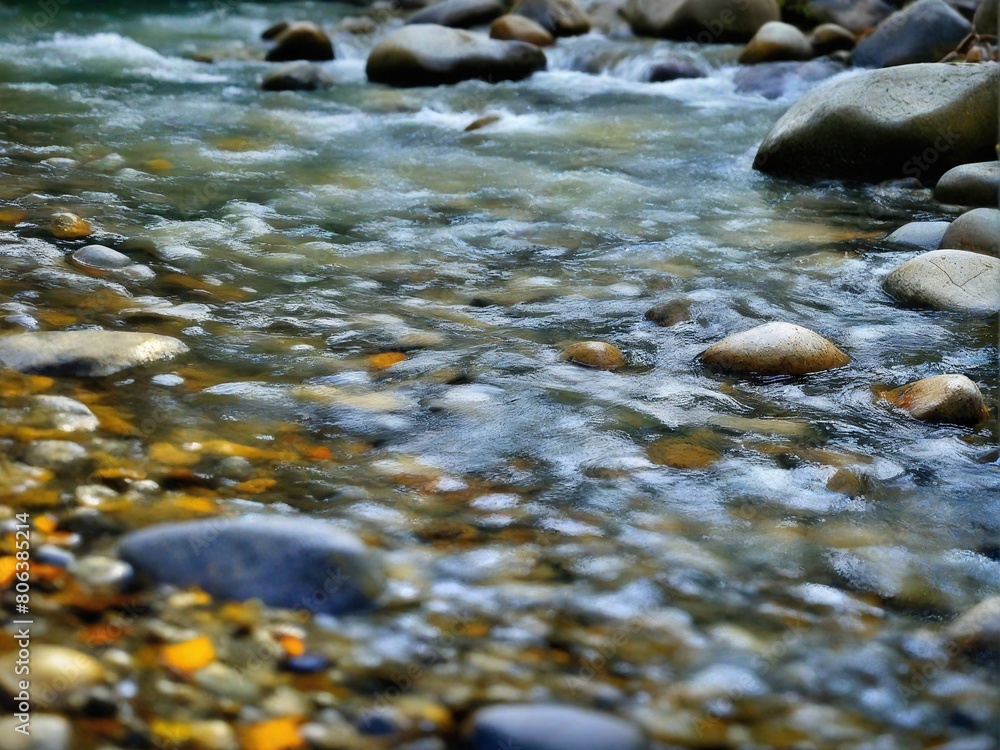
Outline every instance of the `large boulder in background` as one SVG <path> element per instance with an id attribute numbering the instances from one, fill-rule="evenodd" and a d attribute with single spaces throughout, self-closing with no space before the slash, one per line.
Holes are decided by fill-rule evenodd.
<path id="1" fill-rule="evenodd" d="M 749 41 L 765 23 L 780 20 L 780 10 L 777 0 L 628 0 L 622 12 L 632 29 L 637 35 L 694 41 L 704 44 Z"/>
<path id="2" fill-rule="evenodd" d="M 982 0 L 982 1 L 976 12 L 974 19 L 974 25 L 976 32 L 982 35 L 997 35 L 998 31 L 998 0 Z"/>
<path id="3" fill-rule="evenodd" d="M 500 0 L 446 0 L 430 6 L 417 12 L 406 21 L 407 24 L 435 24 L 455 28 L 468 28 L 478 25 L 489 23 L 503 14 L 504 8 Z"/>
<path id="4" fill-rule="evenodd" d="M 274 31 L 275 46 L 267 53 L 266 60 L 270 62 L 287 62 L 299 60 L 318 61 L 334 60 L 334 52 L 331 40 L 323 30 L 312 22 L 295 22 L 282 25 L 278 24 L 265 32 L 265 39 L 270 32 Z"/>
<path id="5" fill-rule="evenodd" d="M 781 22 L 769 22 L 760 28 L 741 53 L 738 60 L 739 64 L 755 64 L 772 61 L 809 60 L 814 55 L 811 43 L 802 31 L 792 25 Z"/>
<path id="6" fill-rule="evenodd" d="M 992 161 L 959 165 L 946 172 L 935 187 L 934 194 L 935 199 L 943 203 L 964 206 L 996 207 L 1000 198 L 1000 161 Z"/>
<path id="7" fill-rule="evenodd" d="M 524 0 L 515 8 L 514 13 L 534 21 L 556 37 L 562 37 L 586 34 L 591 29 L 591 21 L 587 13 L 573 0 Z"/>
<path id="8" fill-rule="evenodd" d="M 806 4 L 805 15 L 816 23 L 834 23 L 856 33 L 861 32 L 876 26 L 895 12 L 898 7 L 883 0 L 809 0 Z"/>
<path id="9" fill-rule="evenodd" d="M 382 40 L 370 51 L 366 67 L 367 77 L 373 82 L 405 87 L 451 84 L 470 79 L 479 79 L 491 82 L 522 79 L 546 67 L 546 56 L 537 46 L 523 42 L 496 40 L 466 31 L 428 24 L 405 26 Z"/>
<path id="10" fill-rule="evenodd" d="M 828 82 L 807 93 L 779 120 L 765 138 L 755 158 L 754 168 L 765 173 L 796 178 L 853 179 L 877 182 L 892 178 L 911 177 L 932 183 L 953 166 L 993 158 L 997 130 L 998 90 L 1000 83 L 1000 65 L 990 64 L 919 64 L 866 72 L 853 77 Z"/>
<path id="11" fill-rule="evenodd" d="M 937 62 L 955 48 L 971 32 L 972 26 L 965 18 L 942 0 L 918 0 L 881 23 L 872 34 L 857 43 L 852 59 L 855 65 L 861 67 L 878 68 L 925 62 Z"/>

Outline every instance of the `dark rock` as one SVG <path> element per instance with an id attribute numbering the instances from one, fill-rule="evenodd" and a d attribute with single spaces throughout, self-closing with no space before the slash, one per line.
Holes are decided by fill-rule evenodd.
<path id="1" fill-rule="evenodd" d="M 1000 312 L 1000 259 L 983 254 L 951 249 L 942 249 L 923 254 L 905 263 L 889 274 L 883 285 L 885 290 L 902 304 L 920 308 L 957 312 L 980 317 L 993 316 Z"/>
<path id="2" fill-rule="evenodd" d="M 491 82 L 522 79 L 546 67 L 546 56 L 537 46 L 522 42 L 491 39 L 465 31 L 429 24 L 422 24 L 405 27 L 385 38 L 374 47 L 369 55 L 366 70 L 370 81 L 403 87 L 451 84 L 470 79 L 479 79 Z"/>
<path id="3" fill-rule="evenodd" d="M 874 27 L 898 10 L 898 4 L 892 4 L 883 0 L 809 0 L 806 9 L 806 15 L 818 23 L 834 23 L 845 28 L 854 33 L 858 33 Z"/>
<path id="4" fill-rule="evenodd" d="M 504 14 L 504 9 L 500 0 L 445 0 L 420 10 L 407 20 L 406 24 L 435 24 L 455 28 L 467 28 L 488 23 Z"/>
<path id="5" fill-rule="evenodd" d="M 979 208 L 965 213 L 952 222 L 942 238 L 940 247 L 944 249 L 957 249 L 1000 257 L 1000 210 L 993 208 Z"/>
<path id="6" fill-rule="evenodd" d="M 802 89 L 844 71 L 846 66 L 828 59 L 803 62 L 788 61 L 766 63 L 740 68 L 733 77 L 738 92 L 745 93 L 756 93 L 768 99 L 776 99 L 786 95 L 789 91 Z"/>
<path id="7" fill-rule="evenodd" d="M 279 36 L 283 32 L 288 29 L 290 23 L 287 21 L 280 21 L 267 28 L 261 35 L 261 40 L 272 40 Z"/>
<path id="8" fill-rule="evenodd" d="M 274 37 L 276 44 L 266 55 L 266 60 L 270 62 L 286 62 L 298 60 L 321 61 L 334 60 L 334 53 L 331 40 L 321 28 L 310 22 L 295 22 L 289 24 Z"/>
<path id="9" fill-rule="evenodd" d="M 678 299 L 662 303 L 655 306 L 646 311 L 645 315 L 645 319 L 652 322 L 661 327 L 670 327 L 685 321 L 690 320 L 690 302 L 687 300 Z"/>
<path id="10" fill-rule="evenodd" d="M 311 91 L 329 88 L 333 85 L 333 79 L 319 66 L 308 62 L 300 61 L 291 63 L 265 75 L 261 84 L 261 89 L 269 91 Z"/>
<path id="11" fill-rule="evenodd" d="M 515 8 L 514 13 L 534 21 L 556 37 L 562 37 L 586 34 L 591 29 L 591 21 L 586 12 L 573 0 L 524 0 Z"/>
<path id="12" fill-rule="evenodd" d="M 216 519 L 159 525 L 127 534 L 121 542 L 120 556 L 140 574 L 158 583 L 184 587 L 197 586 L 216 597 L 237 600 L 259 599 L 269 606 L 304 610 L 316 613 L 343 614 L 371 608 L 384 587 L 383 573 L 376 558 L 357 537 L 330 524 L 309 518 L 255 516 L 235 519 Z"/>
<path id="13" fill-rule="evenodd" d="M 666 82 L 675 80 L 701 78 L 706 77 L 706 73 L 700 68 L 694 64 L 681 59 L 671 59 L 654 62 L 649 70 L 647 80 L 652 83 Z"/>
<path id="14" fill-rule="evenodd" d="M 911 222 L 899 228 L 886 238 L 886 242 L 929 250 L 935 250 L 941 247 L 941 242 L 949 226 L 949 222 Z"/>
<path id="15" fill-rule="evenodd" d="M 509 704 L 486 707 L 476 712 L 472 718 L 470 730 L 472 750 L 508 750 L 513 747 L 522 750 L 646 750 L 648 743 L 640 730 L 631 723 L 610 714 L 567 705 L 545 704 Z"/>
<path id="16" fill-rule="evenodd" d="M 789 24 L 775 21 L 764 24 L 757 32 L 739 56 L 738 63 L 745 65 L 774 61 L 809 60 L 814 56 L 812 46 L 801 30 Z"/>
<path id="17" fill-rule="evenodd" d="M 971 24 L 942 0 L 918 0 L 882 22 L 872 34 L 858 42 L 853 53 L 853 63 L 860 67 L 878 68 L 926 62 L 937 62 L 955 48 L 971 32 Z"/>
<path id="18" fill-rule="evenodd" d="M 103 377 L 133 367 L 173 357 L 188 351 L 188 347 L 180 341 L 171 337 L 153 334 L 113 331 L 81 330 L 56 332 L 24 333 L 0 338 L 0 364 L 23 373 L 77 377 Z"/>
<path id="19" fill-rule="evenodd" d="M 953 168 L 943 175 L 935 187 L 934 194 L 935 199 L 943 203 L 964 206 L 979 206 L 996 208 L 1000 202 L 1000 161 L 989 161 L 961 165 Z"/>
<path id="20" fill-rule="evenodd" d="M 828 55 L 840 51 L 848 51 L 854 49 L 856 42 L 855 35 L 850 31 L 836 24 L 828 23 L 817 26 L 809 35 L 809 41 L 816 56 Z"/>
<path id="21" fill-rule="evenodd" d="M 749 41 L 762 25 L 768 22 L 780 20 L 780 10 L 777 0 L 629 0 L 621 12 L 636 35 L 695 41 L 702 44 Z"/>
<path id="22" fill-rule="evenodd" d="M 500 16 L 491 26 L 490 31 L 491 38 L 502 40 L 520 41 L 533 44 L 540 47 L 553 45 L 555 41 L 553 34 L 536 22 L 524 16 L 512 14 Z"/>
<path id="23" fill-rule="evenodd" d="M 769 132 L 756 155 L 753 168 L 766 173 L 797 178 L 856 179 L 877 182 L 894 177 L 908 176 L 931 182 L 955 165 L 991 159 L 996 139 L 1000 64 L 920 64 L 867 72 L 817 87 L 797 101 Z"/>
<path id="24" fill-rule="evenodd" d="M 998 0 L 982 0 L 978 8 L 974 17 L 974 26 L 977 33 L 981 35 L 989 35 L 994 36 L 998 34 Z"/>

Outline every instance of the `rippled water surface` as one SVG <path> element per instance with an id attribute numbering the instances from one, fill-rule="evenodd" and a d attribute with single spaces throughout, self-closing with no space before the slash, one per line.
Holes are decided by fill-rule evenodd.
<path id="1" fill-rule="evenodd" d="M 313 93 L 263 93 L 260 31 L 281 18 L 309 18 L 330 26 L 360 10 L 334 3 L 243 4 L 222 13 L 211 4 L 69 3 L 37 30 L 24 26 L 35 5 L 0 7 L 0 203 L 0 308 L 6 333 L 90 326 L 173 334 L 193 349 L 181 360 L 95 382 L 56 381 L 47 392 L 84 400 L 103 418 L 89 470 L 51 478 L 27 500 L 11 489 L 11 503 L 62 512 L 91 505 L 130 526 L 203 513 L 302 512 L 338 520 L 386 552 L 392 583 L 388 605 L 375 614 L 307 625 L 343 651 L 337 695 L 347 713 L 362 709 L 414 659 L 425 666 L 407 698 L 443 702 L 459 715 L 476 702 L 551 698 L 610 708 L 641 723 L 662 746 L 932 748 L 954 738 L 990 738 L 1000 701 L 995 664 L 950 654 L 940 635 L 953 617 L 1000 590 L 1000 494 L 995 430 L 927 426 L 873 403 L 873 389 L 944 372 L 966 373 L 997 403 L 997 323 L 900 308 L 881 289 L 881 278 L 912 254 L 884 242 L 885 233 L 912 219 L 952 218 L 926 191 L 833 184 L 804 186 L 763 177 L 749 168 L 757 143 L 805 87 L 794 84 L 776 101 L 736 88 L 735 49 L 588 35 L 549 50 L 549 70 L 520 83 L 395 90 L 364 81 L 369 36 L 336 33 L 332 90 Z M 694 357 L 722 336 L 771 320 L 800 323 L 832 339 L 854 359 L 848 368 L 792 380 L 729 379 L 703 371 Z M 156 273 L 141 280 L 94 276 L 67 262 L 71 251 L 94 240 L 118 248 Z M 630 364 L 620 372 L 591 371 L 559 360 L 565 345 L 594 338 L 617 344 Z M 641 82 L 653 61 L 679 55 L 708 69 L 708 78 L 655 84 Z M 46 222 L 57 207 L 84 215 L 98 230 L 88 241 L 53 241 Z M 662 329 L 642 317 L 654 303 L 688 301 L 691 320 Z M 249 475 L 229 478 L 222 467 L 234 444 L 252 461 Z M 6 374 L 8 408 L 34 386 Z M 183 700 L 158 697 L 156 712 L 184 715 Z M 114 534 L 87 543 L 99 552 L 113 549 Z M 155 489 L 128 490 L 132 478 L 152 478 Z M 500 119 L 470 133 L 466 126 L 491 113 Z M 218 55 L 215 63 L 194 62 L 195 52 Z M 51 638 L 67 624 L 52 617 Z"/>

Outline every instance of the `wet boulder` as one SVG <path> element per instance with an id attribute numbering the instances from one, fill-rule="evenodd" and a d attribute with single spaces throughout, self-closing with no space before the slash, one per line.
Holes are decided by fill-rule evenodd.
<path id="1" fill-rule="evenodd" d="M 502 704 L 479 709 L 472 717 L 469 729 L 469 744 L 472 750 L 509 750 L 514 747 L 520 750 L 647 750 L 648 742 L 641 731 L 632 723 L 610 714 L 568 705 L 550 704 Z"/>
<path id="2" fill-rule="evenodd" d="M 892 233 L 885 239 L 890 243 L 930 250 L 935 250 L 941 247 L 941 242 L 946 233 L 950 222 L 909 222 Z"/>
<path id="3" fill-rule="evenodd" d="M 982 0 L 975 14 L 973 23 L 977 33 L 981 35 L 998 35 L 998 0 Z"/>
<path id="4" fill-rule="evenodd" d="M 1000 161 L 993 161 L 965 164 L 954 167 L 943 175 L 935 187 L 934 192 L 935 199 L 943 203 L 964 206 L 985 206 L 995 208 L 1000 204 Z"/>
<path id="5" fill-rule="evenodd" d="M 523 79 L 546 67 L 545 54 L 535 45 L 517 41 L 503 41 L 438 25 L 420 24 L 405 27 L 381 40 L 370 52 L 366 67 L 367 77 L 373 82 L 402 87 L 454 84 L 464 80 L 479 79 L 491 82 Z"/>
<path id="6" fill-rule="evenodd" d="M 814 56 L 812 47 L 807 37 L 797 28 L 789 24 L 774 21 L 764 24 L 757 32 L 739 56 L 738 62 L 745 65 L 773 61 L 798 60 L 808 60 Z"/>
<path id="7" fill-rule="evenodd" d="M 636 35 L 691 41 L 706 44 L 749 41 L 765 23 L 780 20 L 780 10 L 777 0 L 628 0 L 621 12 L 629 24 Z"/>
<path id="8" fill-rule="evenodd" d="M 850 363 L 850 358 L 827 339 L 804 327 L 782 322 L 772 322 L 726 337 L 702 352 L 699 358 L 703 365 L 717 371 L 738 374 L 750 374 L 767 376 L 782 375 L 800 375 L 843 367 Z"/>
<path id="9" fill-rule="evenodd" d="M 754 168 L 765 173 L 801 179 L 855 179 L 876 182 L 898 177 L 911 177 L 932 182 L 955 165 L 992 158 L 996 138 L 1000 64 L 919 64 L 866 72 L 846 79 L 832 81 L 808 92 L 781 117 L 765 138 L 755 158 Z"/>
<path id="10" fill-rule="evenodd" d="M 265 75 L 261 83 L 261 89 L 268 91 L 313 91 L 332 87 L 334 81 L 320 66 L 304 61 L 298 61 L 284 66 Z"/>
<path id="11" fill-rule="evenodd" d="M 923 254 L 903 264 L 888 275 L 883 284 L 884 289 L 901 304 L 914 307 L 959 312 L 976 316 L 991 316 L 1000 312 L 1000 259 L 982 254 L 960 250 L 942 249 Z"/>
<path id="12" fill-rule="evenodd" d="M 983 396 L 977 385 L 966 376 L 958 374 L 944 374 L 923 379 L 883 393 L 882 397 L 890 404 L 907 412 L 913 417 L 922 421 L 963 425 L 976 425 L 986 420 L 989 413 Z"/>
<path id="13" fill-rule="evenodd" d="M 444 0 L 444 2 L 433 4 L 419 11 L 407 19 L 406 24 L 434 24 L 454 28 L 466 28 L 489 23 L 504 14 L 504 8 L 500 0 Z"/>
<path id="14" fill-rule="evenodd" d="M 706 78 L 706 73 L 695 64 L 679 58 L 655 61 L 650 67 L 647 76 L 647 81 L 653 83 L 665 82 L 682 79 Z"/>
<path id="15" fill-rule="evenodd" d="M 298 60 L 317 61 L 326 61 L 334 59 L 334 52 L 331 40 L 324 31 L 315 24 L 310 22 L 295 22 L 285 24 L 274 36 L 275 46 L 266 54 L 266 60 L 270 62 L 286 62 Z"/>
<path id="16" fill-rule="evenodd" d="M 852 58 L 855 65 L 862 67 L 877 68 L 927 62 L 937 62 L 955 48 L 971 32 L 971 25 L 964 17 L 942 0 L 919 0 L 894 14 L 880 24 L 875 31 L 857 44 Z"/>
<path id="17" fill-rule="evenodd" d="M 690 301 L 685 299 L 674 299 L 656 305 L 648 309 L 645 313 L 645 319 L 662 327 L 671 327 L 680 323 L 690 320 Z"/>
<path id="18" fill-rule="evenodd" d="M 556 37 L 575 36 L 585 34 L 590 31 L 591 21 L 586 12 L 579 6 L 575 0 L 522 0 L 515 9 L 514 13 L 534 21 Z"/>
<path id="19" fill-rule="evenodd" d="M 506 14 L 494 21 L 490 29 L 490 36 L 495 39 L 526 42 L 540 47 L 549 46 L 555 43 L 555 37 L 546 29 L 534 21 L 526 17 L 513 14 Z"/>
<path id="20" fill-rule="evenodd" d="M 575 364 L 593 368 L 610 370 L 619 369 L 626 365 L 626 361 L 620 350 L 613 345 L 599 341 L 586 341 L 573 344 L 564 350 L 562 358 Z"/>
<path id="21" fill-rule="evenodd" d="M 8 367 L 23 373 L 75 377 L 103 377 L 137 366 L 172 358 L 189 350 L 183 342 L 171 337 L 146 333 L 91 330 L 15 334 L 0 338 L 0 366 Z"/>
<path id="22" fill-rule="evenodd" d="M 851 31 L 836 24 L 828 23 L 820 25 L 813 29 L 808 38 L 810 44 L 815 54 L 819 56 L 827 55 L 840 51 L 848 51 L 854 48 L 856 41 L 856 37 Z"/>
<path id="23" fill-rule="evenodd" d="M 962 250 L 1000 257 L 1000 209 L 992 208 L 978 208 L 962 215 L 949 225 L 941 241 L 940 248 Z"/>
<path id="24" fill-rule="evenodd" d="M 834 23 L 847 29 L 854 33 L 865 31 L 876 26 L 895 12 L 898 8 L 898 4 L 892 4 L 883 0 L 807 0 L 805 13 L 808 18 L 820 23 Z"/>
<path id="25" fill-rule="evenodd" d="M 330 524 L 310 518 L 248 516 L 234 519 L 215 519 L 165 524 L 131 532 L 124 537 L 120 546 L 120 557 L 131 565 L 138 574 L 156 583 L 184 587 L 196 586 L 216 597 L 238 601 L 258 599 L 270 606 L 337 615 L 370 609 L 385 586 L 380 562 L 359 538 Z"/>
<path id="26" fill-rule="evenodd" d="M 972 653 L 1000 653 L 1000 596 L 994 596 L 981 601 L 959 616 L 947 627 L 946 634 L 949 640 L 965 651 Z"/>

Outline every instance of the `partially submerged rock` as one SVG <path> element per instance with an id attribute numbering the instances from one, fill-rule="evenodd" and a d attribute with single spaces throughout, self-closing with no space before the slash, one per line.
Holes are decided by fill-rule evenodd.
<path id="1" fill-rule="evenodd" d="M 944 249 L 926 253 L 905 263 L 889 274 L 884 283 L 884 289 L 900 303 L 915 307 L 959 312 L 977 316 L 991 316 L 1000 312 L 1000 259 L 977 253 L 960 250 Z"/>
<path id="2" fill-rule="evenodd" d="M 848 51 L 854 48 L 856 41 L 855 35 L 851 31 L 833 23 L 825 23 L 814 28 L 807 39 L 816 55 L 827 55 L 840 51 Z"/>
<path id="3" fill-rule="evenodd" d="M 910 64 L 938 62 L 961 42 L 971 30 L 971 24 L 955 10 L 942 0 L 917 0 L 881 23 L 872 34 L 858 42 L 852 58 L 855 66 L 877 68 Z"/>
<path id="4" fill-rule="evenodd" d="M 597 341 L 586 341 L 573 344 L 563 351 L 562 358 L 579 365 L 601 369 L 619 369 L 626 365 L 626 360 L 618 348 L 605 342 Z"/>
<path id="5" fill-rule="evenodd" d="M 983 600 L 965 612 L 949 625 L 946 631 L 947 637 L 963 650 L 974 653 L 1000 651 L 1000 596 L 994 596 Z"/>
<path id="6" fill-rule="evenodd" d="M 189 350 L 183 342 L 171 337 L 147 333 L 89 330 L 53 332 L 23 333 L 0 338 L 0 366 L 9 367 L 22 373 L 78 377 L 102 377 L 130 368 L 160 360 L 170 359 Z"/>
<path id="7" fill-rule="evenodd" d="M 962 250 L 1000 257 L 1000 209 L 992 208 L 978 208 L 961 215 L 949 225 L 941 240 L 940 248 Z"/>
<path id="8" fill-rule="evenodd" d="M 554 37 L 565 37 L 585 34 L 591 29 L 591 20 L 585 11 L 573 0 L 522 0 L 515 9 L 514 13 L 532 20 L 551 33 Z"/>
<path id="9" fill-rule="evenodd" d="M 128 533 L 121 542 L 120 556 L 140 574 L 158 583 L 185 587 L 196 586 L 214 596 L 235 600 L 259 599 L 269 606 L 331 614 L 343 614 L 371 608 L 384 587 L 383 572 L 377 559 L 359 538 L 325 522 L 310 518 L 268 517 L 257 516 L 166 524 Z"/>
<path id="10" fill-rule="evenodd" d="M 770 376 L 775 375 L 800 375 L 843 367 L 850 363 L 850 358 L 829 341 L 816 333 L 800 326 L 782 322 L 772 322 L 726 337 L 702 352 L 699 358 L 704 365 L 721 372 Z"/>
<path id="11" fill-rule="evenodd" d="M 749 41 L 765 23 L 780 20 L 780 9 L 776 0 L 628 0 L 621 12 L 637 35 L 694 41 L 703 44 Z"/>
<path id="12" fill-rule="evenodd" d="M 765 138 L 755 158 L 754 169 L 771 174 L 799 178 L 832 179 L 857 179 L 876 182 L 895 177 L 911 177 L 932 181 L 956 165 L 992 158 L 996 139 L 1000 65 L 992 64 L 920 64 L 867 72 L 819 86 L 805 95 L 780 119 Z"/>
<path id="13" fill-rule="evenodd" d="M 942 221 L 934 221 L 932 222 L 910 222 L 897 229 L 886 238 L 887 242 L 907 246 L 916 247 L 927 250 L 935 250 L 941 247 L 941 243 L 951 223 Z"/>
<path id="14" fill-rule="evenodd" d="M 841 26 L 855 33 L 860 33 L 876 26 L 891 15 L 897 10 L 897 6 L 883 0 L 808 0 L 806 4 L 806 13 L 809 18 L 822 23 L 830 22 Z"/>
<path id="15" fill-rule="evenodd" d="M 310 91 L 330 88 L 333 84 L 332 78 L 318 65 L 303 61 L 299 61 L 284 66 L 265 75 L 261 83 L 261 89 L 269 91 Z"/>
<path id="16" fill-rule="evenodd" d="M 807 60 L 812 58 L 814 54 L 812 46 L 802 31 L 792 25 L 775 21 L 763 24 L 739 56 L 738 63 L 743 64 L 755 64 L 763 62 L 791 60 Z"/>
<path id="17" fill-rule="evenodd" d="M 469 28 L 479 25 L 489 23 L 503 14 L 504 8 L 500 0 L 446 0 L 429 6 L 419 11 L 407 19 L 406 24 L 434 24 L 454 28 Z"/>
<path id="18" fill-rule="evenodd" d="M 966 376 L 958 374 L 944 374 L 923 379 L 883 393 L 882 397 L 889 403 L 908 412 L 915 418 L 923 421 L 965 425 L 975 425 L 985 421 L 989 413 L 982 394 L 977 385 Z"/>
<path id="19" fill-rule="evenodd" d="M 297 60 L 318 61 L 334 60 L 334 52 L 331 40 L 324 31 L 315 24 L 310 22 L 294 22 L 285 24 L 274 36 L 275 46 L 266 54 L 266 60 L 270 62 L 285 62 Z"/>
<path id="20" fill-rule="evenodd" d="M 490 33 L 491 38 L 502 40 L 521 41 L 542 47 L 554 44 L 555 38 L 551 32 L 533 20 L 524 16 L 513 14 L 506 14 L 495 20 L 491 26 Z"/>
<path id="21" fill-rule="evenodd" d="M 935 199 L 943 203 L 962 206 L 978 206 L 996 208 L 1000 203 L 1000 161 L 991 161 L 965 164 L 954 167 L 944 174 L 935 186 L 934 193 Z"/>
<path id="22" fill-rule="evenodd" d="M 406 26 L 382 40 L 370 52 L 366 67 L 367 77 L 374 82 L 404 87 L 451 84 L 470 79 L 479 79 L 491 82 L 523 79 L 546 66 L 545 54 L 535 45 L 523 42 L 492 39 L 466 31 L 428 24 Z"/>

